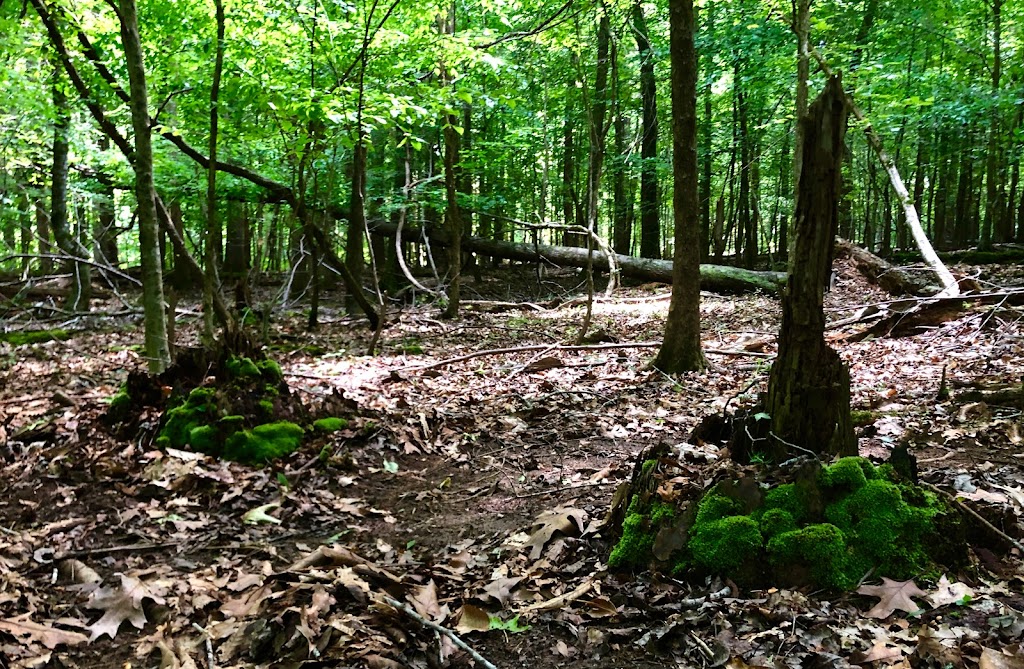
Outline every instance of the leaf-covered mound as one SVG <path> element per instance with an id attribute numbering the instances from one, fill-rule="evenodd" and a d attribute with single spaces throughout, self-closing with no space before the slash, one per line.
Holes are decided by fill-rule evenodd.
<path id="1" fill-rule="evenodd" d="M 808 585 L 835 590 L 849 590 L 869 574 L 905 579 L 936 571 L 938 566 L 955 567 L 966 561 L 966 542 L 960 520 L 945 500 L 905 479 L 888 463 L 877 467 L 862 457 L 847 457 L 827 466 L 809 459 L 790 472 L 789 480 L 769 487 L 750 473 L 718 482 L 696 500 L 668 499 L 664 493 L 673 487 L 658 484 L 672 477 L 670 458 L 648 458 L 639 469 L 621 522 L 621 537 L 608 558 L 612 568 L 640 568 L 650 566 L 679 576 L 717 574 L 745 585 Z"/>
<path id="2" fill-rule="evenodd" d="M 132 414 L 147 406 L 158 406 L 164 409 L 155 438 L 156 445 L 161 447 L 186 448 L 229 460 L 253 464 L 264 464 L 294 451 L 300 446 L 307 431 L 303 426 L 309 423 L 308 412 L 284 380 L 280 366 L 274 361 L 256 353 L 247 356 L 205 353 L 198 348 L 179 356 L 175 365 L 159 377 L 132 374 L 120 392 L 112 398 L 108 418 L 111 423 L 132 423 Z"/>

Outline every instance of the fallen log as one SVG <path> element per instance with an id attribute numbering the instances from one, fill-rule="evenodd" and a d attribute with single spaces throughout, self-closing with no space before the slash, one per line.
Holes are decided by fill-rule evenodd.
<path id="1" fill-rule="evenodd" d="M 585 267 L 588 254 L 587 248 L 580 248 L 538 244 L 496 241 L 473 236 L 463 236 L 462 250 L 485 256 L 528 262 L 544 262 L 559 266 Z M 760 291 L 770 294 L 778 294 L 785 281 L 785 272 L 754 271 L 728 266 L 702 264 L 700 268 L 701 288 L 712 292 L 733 293 Z M 622 276 L 644 281 L 672 284 L 672 261 L 643 258 L 615 254 Z M 396 234 L 398 225 L 377 221 L 371 227 L 371 233 L 391 237 Z M 405 226 L 402 231 L 402 242 L 424 242 L 424 230 Z M 426 237 L 432 245 L 447 245 L 447 235 L 444 231 L 431 229 Z M 608 260 L 605 254 L 595 250 L 593 254 L 594 269 L 608 272 Z"/>
<path id="2" fill-rule="evenodd" d="M 895 266 L 871 252 L 856 245 L 845 239 L 837 238 L 835 245 L 835 257 L 849 256 L 856 267 L 870 282 L 875 283 L 887 292 L 895 296 L 910 295 L 921 297 L 935 295 L 943 288 L 931 281 L 931 272 L 923 271 L 916 272 Z"/>

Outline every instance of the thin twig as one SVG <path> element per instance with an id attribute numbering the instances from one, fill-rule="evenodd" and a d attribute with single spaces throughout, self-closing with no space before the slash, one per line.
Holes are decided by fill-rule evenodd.
<path id="1" fill-rule="evenodd" d="M 497 669 L 497 667 L 482 656 L 467 644 L 451 630 L 426 619 L 409 606 L 385 594 L 380 594 L 381 599 L 389 605 L 401 611 L 426 627 L 449 638 L 455 645 L 470 654 L 474 661 L 486 669 Z"/>
<path id="2" fill-rule="evenodd" d="M 515 495 L 514 499 L 522 499 L 531 497 L 542 496 L 591 487 L 595 487 L 613 485 L 617 485 L 622 482 L 616 479 L 612 481 L 604 481 L 590 482 L 562 487 L 553 489 L 520 494 Z"/>

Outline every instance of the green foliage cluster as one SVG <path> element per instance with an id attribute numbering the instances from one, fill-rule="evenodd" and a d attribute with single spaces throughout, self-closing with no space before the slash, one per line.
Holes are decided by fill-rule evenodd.
<path id="1" fill-rule="evenodd" d="M 954 515 L 936 495 L 899 480 L 889 466 L 876 467 L 864 458 L 848 456 L 812 475 L 765 491 L 759 506 L 743 515 L 741 502 L 729 496 L 727 489 L 717 485 L 702 498 L 692 516 L 685 547 L 669 559 L 673 572 L 717 573 L 749 585 L 771 579 L 793 585 L 811 585 L 837 590 L 851 589 L 873 568 L 876 575 L 901 579 L 914 577 L 930 570 L 933 556 L 954 557 L 959 553 L 948 546 L 949 537 L 944 536 Z M 657 501 L 644 505 L 635 497 L 623 523 L 623 536 L 610 555 L 610 567 L 638 567 L 652 563 L 651 550 L 658 535 L 677 514 L 673 506 Z"/>

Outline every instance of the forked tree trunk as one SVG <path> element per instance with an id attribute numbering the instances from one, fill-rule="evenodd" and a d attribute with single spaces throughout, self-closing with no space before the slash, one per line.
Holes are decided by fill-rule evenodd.
<path id="1" fill-rule="evenodd" d="M 779 352 L 770 374 L 766 411 L 770 415 L 771 427 L 764 450 L 776 462 L 793 455 L 790 444 L 819 453 L 854 455 L 857 447 L 850 414 L 850 375 L 846 365 L 824 339 L 823 287 L 827 282 L 838 223 L 838 205 L 841 192 L 841 168 L 847 111 L 839 77 L 831 77 L 823 92 L 800 121 L 802 155 L 797 188 L 793 243 L 786 290 L 783 299 L 783 318 L 779 341 Z"/>

